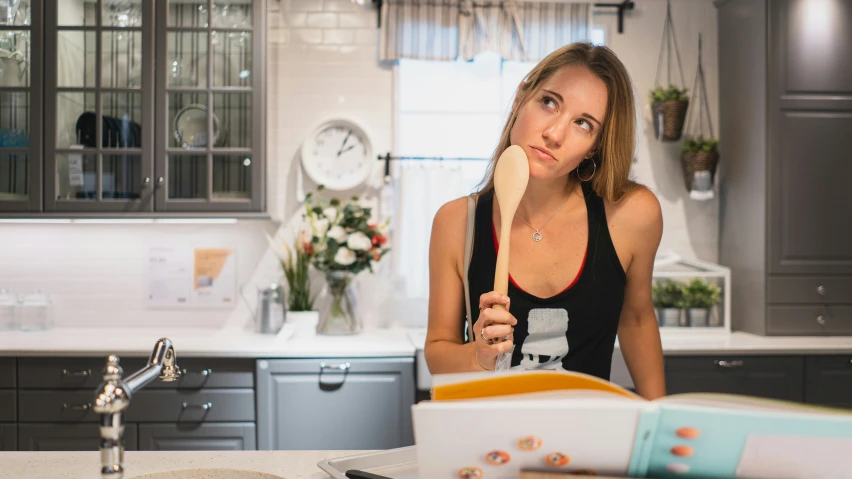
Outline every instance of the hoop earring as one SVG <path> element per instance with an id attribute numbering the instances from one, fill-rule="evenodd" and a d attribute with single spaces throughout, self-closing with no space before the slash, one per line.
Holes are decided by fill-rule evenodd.
<path id="1" fill-rule="evenodd" d="M 576 170 L 577 172 L 577 178 L 582 182 L 587 182 L 591 180 L 594 176 L 596 172 L 596 164 L 594 160 L 591 160 L 591 161 L 593 165 L 593 171 L 591 175 L 587 178 L 584 178 L 580 177 L 579 170 L 579 165 Z"/>

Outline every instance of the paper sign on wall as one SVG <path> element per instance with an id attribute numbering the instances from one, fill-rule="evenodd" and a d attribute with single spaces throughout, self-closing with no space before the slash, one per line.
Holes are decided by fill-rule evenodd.
<path id="1" fill-rule="evenodd" d="M 147 303 L 153 307 L 178 307 L 182 306 L 221 307 L 231 307 L 235 304 L 236 290 L 236 271 L 235 250 L 228 248 L 151 247 L 149 251 L 148 266 L 148 280 Z"/>

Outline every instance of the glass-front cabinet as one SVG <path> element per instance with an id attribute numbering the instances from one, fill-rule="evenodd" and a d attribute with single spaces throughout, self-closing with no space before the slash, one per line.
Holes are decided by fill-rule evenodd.
<path id="1" fill-rule="evenodd" d="M 16 27 L 0 25 L 0 211 L 44 211 L 48 213 L 103 213 L 122 214 L 262 212 L 263 208 L 264 138 L 263 78 L 264 2 L 249 0 L 47 0 L 23 14 L 20 6 L 15 15 Z M 43 63 L 43 122 L 38 122 L 34 132 L 32 122 L 40 118 L 36 62 Z M 43 31 L 31 30 L 26 15 L 36 14 L 43 5 Z M 43 37 L 43 58 L 28 59 L 37 46 L 35 38 Z M 24 0 L 0 0 L 0 23 L 3 18 L 3 2 L 23 5 Z M 28 209 L 10 207 L 15 202 L 28 204 Z M 17 82 L 7 86 L 7 77 Z M 5 73 L 16 64 L 17 71 Z"/>
<path id="2" fill-rule="evenodd" d="M 42 210 L 41 168 L 42 148 L 40 117 L 39 113 L 42 108 L 42 57 L 43 45 L 40 28 L 43 12 L 40 4 L 32 4 L 27 0 L 0 0 L 0 214 L 8 212 L 37 212 Z"/>

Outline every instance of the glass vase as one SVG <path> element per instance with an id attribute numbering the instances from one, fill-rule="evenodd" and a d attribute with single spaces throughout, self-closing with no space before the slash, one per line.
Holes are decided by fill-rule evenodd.
<path id="1" fill-rule="evenodd" d="M 317 334 L 336 335 L 356 334 L 361 332 L 363 328 L 361 322 L 356 314 L 356 297 L 352 282 L 354 274 L 347 271 L 334 271 L 326 273 L 326 278 L 330 302 L 321 315 L 317 329 Z"/>

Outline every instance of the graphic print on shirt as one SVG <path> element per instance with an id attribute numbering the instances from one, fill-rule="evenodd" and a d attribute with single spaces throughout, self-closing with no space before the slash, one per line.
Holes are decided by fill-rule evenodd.
<path id="1" fill-rule="evenodd" d="M 559 370 L 563 369 L 562 360 L 569 352 L 569 347 L 567 339 L 567 332 L 569 319 L 567 310 L 562 308 L 557 309 L 543 308 L 531 309 L 528 316 L 528 334 L 523 342 L 521 350 L 523 357 L 518 367 L 524 369 L 540 369 Z"/>

